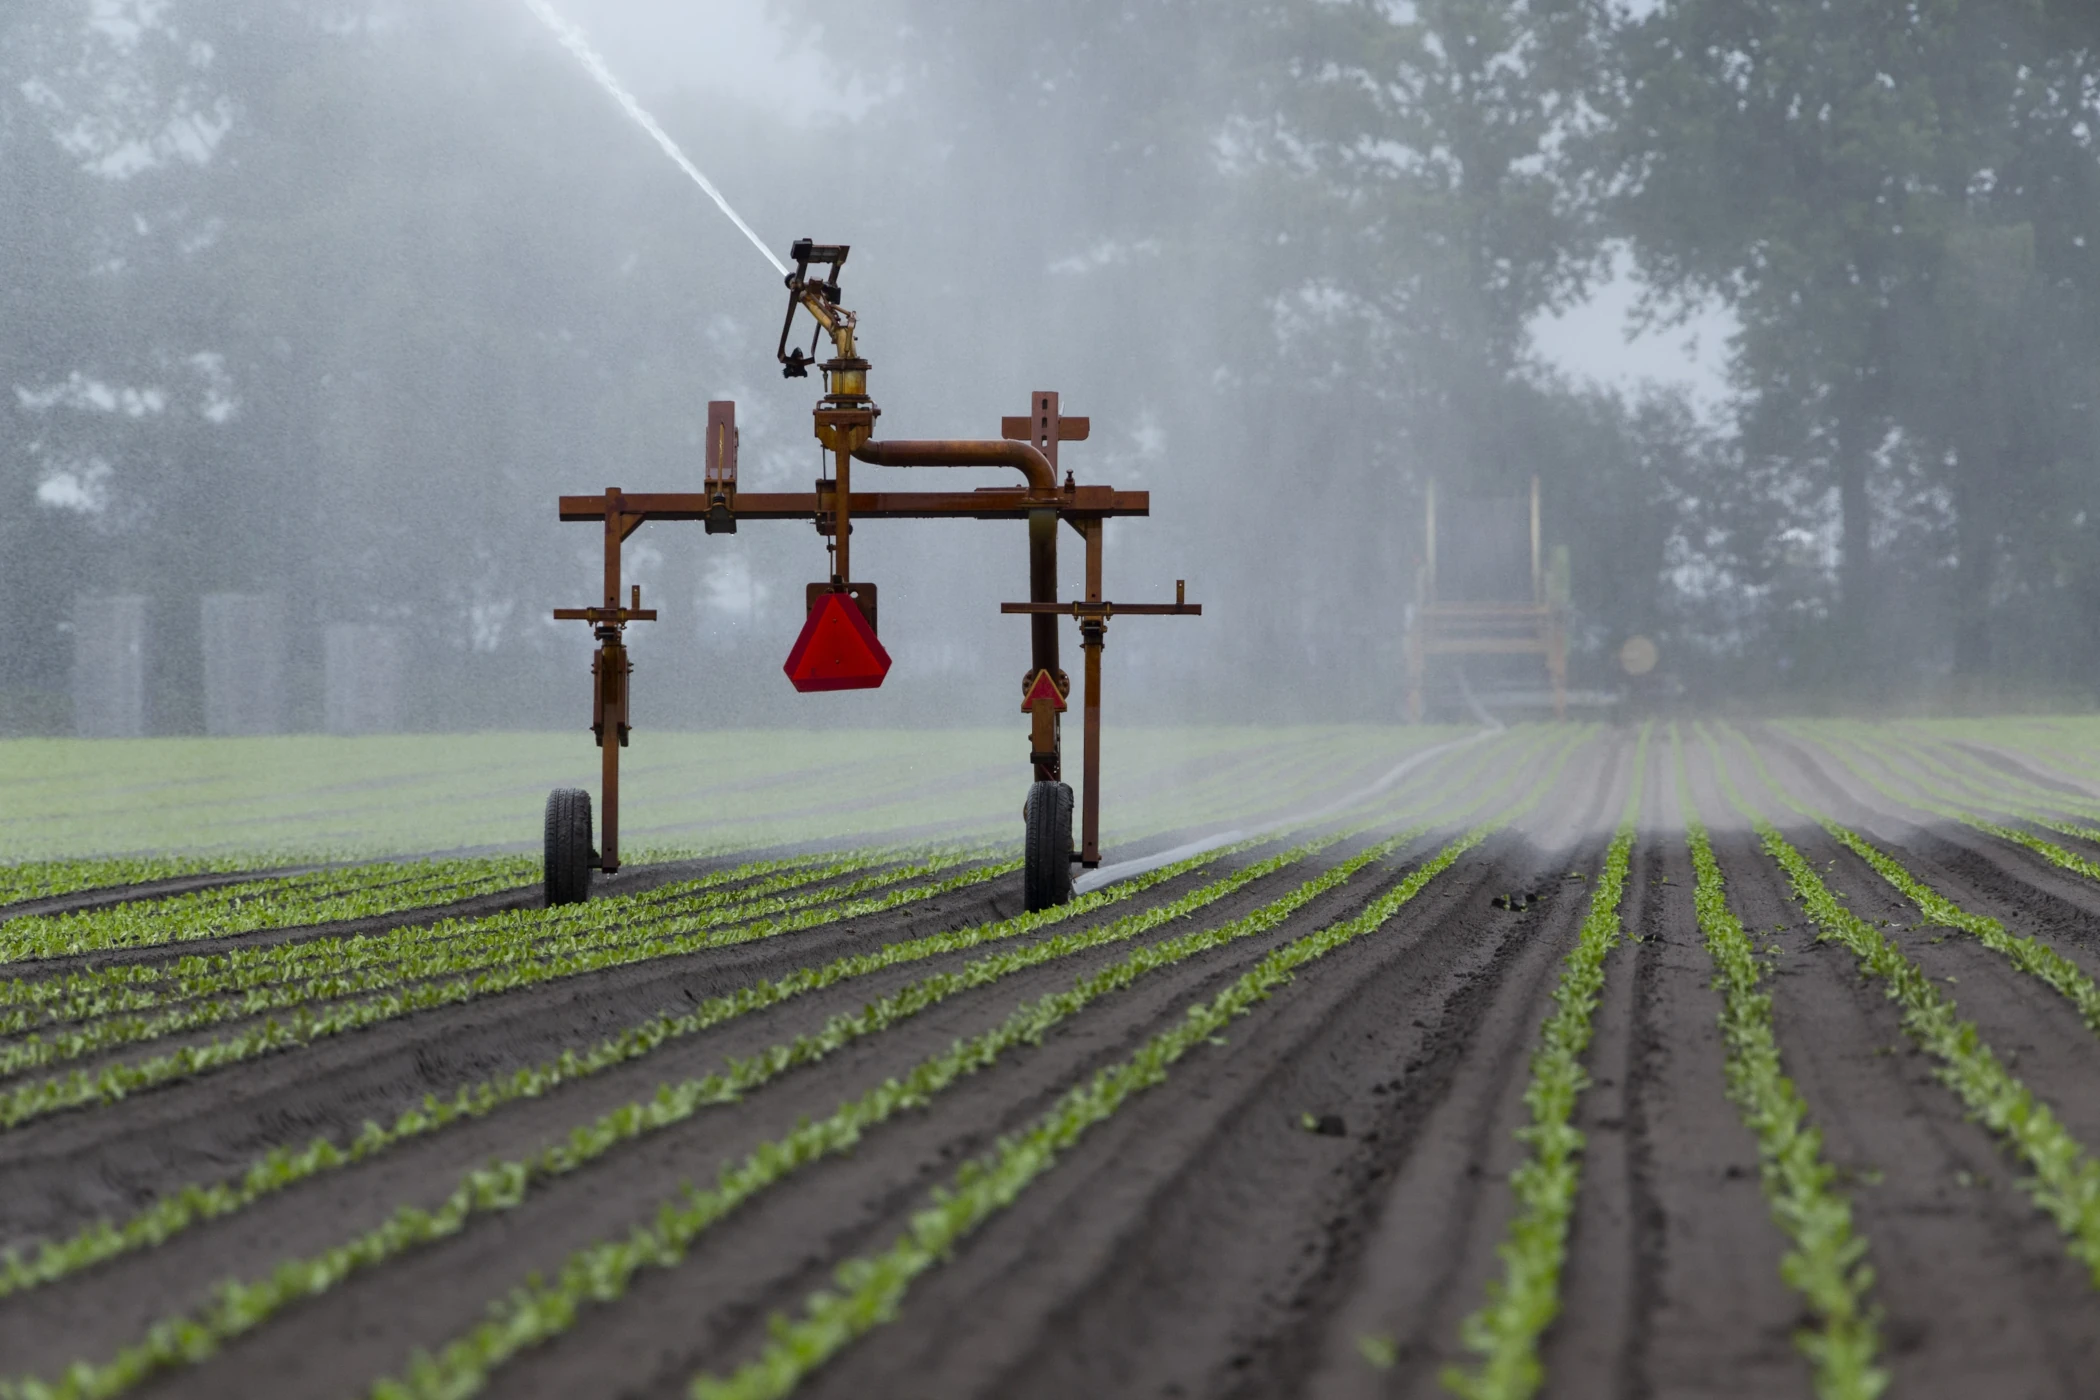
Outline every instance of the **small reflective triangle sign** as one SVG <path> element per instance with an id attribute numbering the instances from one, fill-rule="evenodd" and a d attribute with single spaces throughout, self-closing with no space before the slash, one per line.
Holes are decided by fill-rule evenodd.
<path id="1" fill-rule="evenodd" d="M 892 662 L 858 605 L 844 591 L 823 594 L 812 608 L 783 668 L 794 687 L 802 692 L 880 687 Z"/>
<path id="2" fill-rule="evenodd" d="M 1056 711 L 1064 711 L 1068 708 L 1064 697 L 1057 687 L 1051 672 L 1047 669 L 1039 669 L 1026 691 L 1021 709 L 1023 713 L 1030 713 L 1038 699 L 1050 699 Z"/>

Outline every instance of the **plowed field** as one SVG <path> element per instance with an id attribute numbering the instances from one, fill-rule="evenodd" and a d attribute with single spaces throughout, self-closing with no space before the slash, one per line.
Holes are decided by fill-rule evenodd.
<path id="1" fill-rule="evenodd" d="M 1993 725 L 1525 727 L 1272 775 L 1274 810 L 1199 810 L 1109 851 L 1105 877 L 1061 909 L 1023 914 L 1015 833 L 943 832 L 917 808 L 865 844 L 633 866 L 581 906 L 541 909 L 533 860 L 508 856 L 169 874 L 129 887 L 15 866 L 0 944 L 0 1396 L 827 1396 L 2092 1396 L 2100 1382 L 2100 728 L 2042 721 Z"/>

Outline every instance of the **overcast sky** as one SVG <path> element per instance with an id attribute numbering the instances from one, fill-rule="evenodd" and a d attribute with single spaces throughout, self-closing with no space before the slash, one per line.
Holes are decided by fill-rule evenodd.
<path id="1" fill-rule="evenodd" d="M 682 85 L 729 93 L 794 121 L 841 110 L 845 102 L 826 91 L 823 74 L 812 53 L 773 21 L 767 0 L 555 0 L 556 7 L 582 26 L 613 68 L 643 100 Z M 1730 317 L 1706 314 L 1685 326 L 1626 340 L 1627 321 L 1638 295 L 1638 286 L 1624 276 L 1600 289 L 1590 302 L 1556 318 L 1544 318 L 1534 326 L 1535 343 L 1548 360 L 1577 375 L 1625 386 L 1644 379 L 1689 385 L 1701 401 L 1711 406 L 1722 396 L 1722 370 Z M 704 172 L 710 167 L 707 150 L 687 152 Z"/>

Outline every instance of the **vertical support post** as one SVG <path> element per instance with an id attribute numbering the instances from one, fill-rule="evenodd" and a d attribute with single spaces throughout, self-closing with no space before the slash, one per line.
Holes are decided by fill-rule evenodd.
<path id="1" fill-rule="evenodd" d="M 1566 715 L 1566 645 L 1565 628 L 1562 618 L 1556 613 L 1548 620 L 1547 659 L 1553 694 L 1554 716 L 1556 720 L 1564 720 Z"/>
<path id="2" fill-rule="evenodd" d="M 1427 625 L 1424 608 L 1418 607 L 1413 626 L 1408 634 L 1406 659 L 1408 675 L 1406 706 L 1408 722 L 1418 724 L 1422 721 L 1424 701 L 1424 672 L 1425 660 L 1423 630 Z"/>
<path id="3" fill-rule="evenodd" d="M 1407 717 L 1410 723 L 1420 723 L 1423 717 L 1425 672 L 1427 661 L 1425 632 L 1429 625 L 1428 612 L 1436 596 L 1436 556 L 1437 552 L 1436 483 L 1432 477 L 1425 486 L 1425 519 L 1424 558 L 1418 574 L 1416 609 L 1408 635 L 1406 657 L 1408 676 L 1406 704 Z"/>
<path id="4" fill-rule="evenodd" d="M 1105 641 L 1106 617 L 1088 616 L 1081 620 L 1082 645 L 1084 652 L 1083 706 L 1084 752 L 1082 776 L 1082 830 L 1080 860 L 1084 868 L 1093 869 L 1100 865 L 1099 832 L 1100 716 L 1101 654 Z M 1102 603 L 1102 552 L 1104 521 L 1095 518 L 1082 526 L 1086 550 L 1085 575 L 1085 602 L 1094 606 Z"/>
<path id="5" fill-rule="evenodd" d="M 1031 511 L 1028 516 L 1031 603 L 1055 603 L 1057 586 L 1057 531 L 1060 513 L 1054 509 Z M 1054 678 L 1062 679 L 1058 650 L 1058 618 L 1049 614 L 1038 614 L 1030 617 L 1032 650 L 1029 678 L 1040 671 L 1048 670 Z M 1038 732 L 1032 750 L 1035 781 L 1061 781 L 1061 736 L 1055 715 L 1051 716 L 1051 745 L 1044 749 Z"/>
<path id="6" fill-rule="evenodd" d="M 1437 538 L 1436 503 L 1436 482 L 1431 478 L 1426 488 L 1425 525 L 1425 584 L 1421 601 L 1425 603 L 1434 601 L 1436 593 Z"/>
<path id="7" fill-rule="evenodd" d="M 850 580 L 850 475 L 851 451 L 843 446 L 835 452 L 835 508 L 833 514 L 835 557 L 834 585 L 842 586 Z"/>
<path id="8" fill-rule="evenodd" d="M 1533 600 L 1536 606 L 1545 604 L 1541 546 L 1541 514 L 1539 477 L 1535 474 L 1531 477 L 1530 492 L 1530 545 Z"/>
<path id="9" fill-rule="evenodd" d="M 599 646 L 594 662 L 596 729 L 601 756 L 600 847 L 599 869 L 608 875 L 619 870 L 618 838 L 619 822 L 619 751 L 628 741 L 628 678 L 631 668 L 622 640 L 622 628 L 615 620 L 601 620 L 594 629 Z M 617 619 L 621 605 L 621 547 L 629 528 L 618 488 L 608 488 L 605 518 L 604 611 Z"/>

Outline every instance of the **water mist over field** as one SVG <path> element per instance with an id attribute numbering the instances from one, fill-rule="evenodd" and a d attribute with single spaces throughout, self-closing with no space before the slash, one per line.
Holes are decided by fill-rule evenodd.
<path id="1" fill-rule="evenodd" d="M 1630 13 L 1485 0 L 1423 7 L 1293 4 L 1224 22 L 1181 3 L 957 16 L 912 1 L 752 0 L 703 12 L 642 0 L 329 7 L 31 0 L 0 22 L 0 224 L 10 334 L 0 349 L 0 728 L 15 734 L 577 727 L 587 630 L 548 615 L 591 600 L 595 540 L 553 517 L 561 492 L 695 488 L 709 400 L 737 400 L 747 489 L 805 491 L 822 467 L 806 417 L 817 390 L 772 365 L 784 252 L 798 236 L 853 245 L 846 281 L 885 437 L 990 437 L 1041 388 L 1094 426 L 1065 456 L 1078 479 L 1152 492 L 1152 518 L 1109 526 L 1108 594 L 1157 600 L 1185 577 L 1202 621 L 1117 628 L 1104 661 L 1114 721 L 1400 721 L 1416 609 L 1502 526 L 1462 527 L 1468 505 L 1540 496 L 1533 592 L 1563 607 L 1574 713 L 1603 718 L 1725 705 L 1869 710 L 2084 701 L 2096 676 L 2092 331 L 2088 193 L 2093 29 L 2075 13 L 1771 10 L 1741 33 L 1713 0 L 1679 0 Z M 794 697 L 777 674 L 825 551 L 807 527 L 755 524 L 733 537 L 657 522 L 629 541 L 628 571 L 663 616 L 632 631 L 639 727 L 1008 724 L 1027 626 L 994 610 L 1027 585 L 1020 527 L 980 522 L 863 522 L 854 572 L 877 583 L 894 674 L 879 693 Z M 1445 719 L 1538 715 L 1546 676 L 1529 657 L 1432 663 L 1425 707 Z M 1424 523 L 1432 493 L 1444 504 L 1436 574 Z M 867 489 L 915 489 L 910 474 L 868 467 Z"/>

